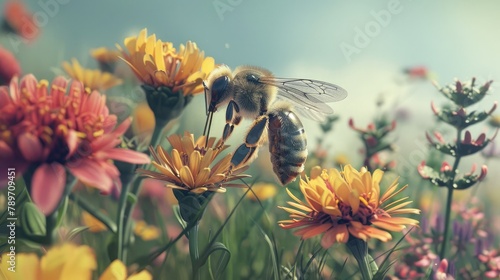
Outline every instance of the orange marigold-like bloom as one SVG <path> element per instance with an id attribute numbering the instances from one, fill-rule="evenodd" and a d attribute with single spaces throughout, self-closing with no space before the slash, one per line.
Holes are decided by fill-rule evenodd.
<path id="1" fill-rule="evenodd" d="M 175 189 L 183 190 L 198 194 L 208 191 L 221 192 L 226 192 L 225 186 L 243 186 L 241 185 L 227 183 L 240 178 L 248 177 L 248 175 L 237 175 L 246 170 L 246 166 L 231 170 L 230 160 L 232 155 L 228 154 L 215 164 L 213 163 L 217 157 L 227 146 L 220 147 L 213 137 L 206 141 L 206 137 L 203 136 L 194 141 L 194 136 L 186 132 L 184 136 L 176 135 L 171 135 L 168 139 L 173 149 L 170 154 L 159 145 L 156 149 L 150 148 L 153 159 L 152 164 L 161 172 L 156 172 L 142 169 L 138 169 L 137 172 L 144 176 L 167 182 L 166 186 Z"/>
<path id="2" fill-rule="evenodd" d="M 103 72 L 99 70 L 95 69 L 87 69 L 82 67 L 76 59 L 72 59 L 72 63 L 67 62 L 63 62 L 62 66 L 69 76 L 74 79 L 83 83 L 86 91 L 90 93 L 91 91 L 96 90 L 102 91 L 121 84 L 123 81 L 112 74 L 108 72 Z"/>
<path id="3" fill-rule="evenodd" d="M 137 164 L 149 163 L 149 158 L 144 154 L 116 147 L 121 143 L 121 137 L 130 126 L 131 118 L 126 120 L 115 128 L 117 117 L 109 113 L 105 96 L 96 91 L 86 94 L 81 83 L 77 81 L 68 82 L 64 77 L 56 77 L 51 85 L 45 80 L 38 81 L 33 75 L 27 75 L 19 82 L 17 78 L 12 79 L 9 86 L 0 86 L 0 169 L 15 168 L 17 173 L 32 172 L 30 194 L 34 202 L 45 215 L 51 214 L 56 209 L 66 188 L 66 169 L 78 179 L 109 194 L 114 188 L 120 189 L 121 184 L 119 178 L 120 173 L 111 160 L 117 160 Z M 1 172 L 0 177 L 0 188 L 7 180 L 7 172 Z"/>
<path id="4" fill-rule="evenodd" d="M 203 87 L 202 82 L 214 68 L 215 64 L 213 57 L 205 57 L 204 52 L 200 50 L 194 42 L 188 41 L 185 46 L 181 44 L 178 51 L 173 46 L 172 42 L 164 42 L 156 39 L 156 35 L 147 36 L 147 29 L 143 29 L 137 37 L 129 37 L 124 40 L 125 50 L 117 45 L 123 56 L 123 60 L 129 65 L 135 74 L 142 83 L 155 87 L 164 86 L 170 88 L 172 92 L 176 92 L 181 89 L 184 95 L 194 94 L 203 92 Z"/>
<path id="5" fill-rule="evenodd" d="M 287 203 L 294 208 L 284 207 L 279 207 L 290 213 L 290 220 L 279 221 L 280 226 L 285 229 L 299 228 L 294 234 L 306 239 L 323 233 L 321 243 L 324 248 L 328 248 L 335 243 L 346 243 L 351 235 L 356 238 L 366 241 L 371 238 L 375 238 L 385 242 L 392 238 L 390 231 L 402 231 L 406 225 L 417 225 L 418 221 L 414 219 L 394 216 L 401 214 L 419 214 L 421 210 L 405 207 L 413 201 L 406 201 L 406 197 L 384 205 L 387 201 L 406 188 L 406 185 L 398 190 L 397 179 L 391 183 L 384 194 L 380 197 L 380 182 L 384 172 L 376 169 L 372 174 L 363 167 L 359 172 L 350 165 L 346 165 L 341 173 L 335 169 L 323 170 L 319 167 L 312 168 L 311 178 L 300 179 L 300 189 L 305 198 L 305 202 L 301 201 L 288 190 L 286 191 L 294 201 Z"/>

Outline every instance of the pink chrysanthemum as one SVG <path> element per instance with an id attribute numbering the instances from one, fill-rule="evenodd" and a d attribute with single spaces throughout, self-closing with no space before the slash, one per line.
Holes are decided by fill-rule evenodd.
<path id="1" fill-rule="evenodd" d="M 0 85 L 4 85 L 9 83 L 9 82 L 14 76 L 18 76 L 21 72 L 21 68 L 18 61 L 16 59 L 12 53 L 0 46 Z"/>
<path id="2" fill-rule="evenodd" d="M 120 187 L 119 172 L 111 160 L 118 160 L 136 164 L 149 163 L 147 155 L 132 151 L 115 147 L 121 142 L 120 138 L 130 125 L 132 119 L 128 119 L 114 129 L 117 121 L 115 115 L 110 114 L 105 102 L 107 98 L 96 91 L 86 93 L 81 83 L 76 81 L 70 83 L 63 77 L 56 77 L 51 85 L 45 80 L 38 81 L 33 75 L 27 75 L 19 82 L 17 78 L 12 79 L 10 87 L 4 86 L 0 88 L 0 150 L 0 167 L 4 170 L 14 166 L 20 173 L 32 174 L 30 185 L 30 193 L 33 200 L 44 214 L 48 215 L 56 209 L 66 186 L 66 169 L 78 179 L 99 189 L 104 193 L 109 193 L 114 186 Z M 5 179 L 6 173 L 0 176 L 0 187 Z"/>

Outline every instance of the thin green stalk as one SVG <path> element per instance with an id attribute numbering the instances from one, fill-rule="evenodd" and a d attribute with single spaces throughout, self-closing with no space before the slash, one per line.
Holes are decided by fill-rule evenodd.
<path id="1" fill-rule="evenodd" d="M 132 182 L 123 186 L 120 196 L 118 209 L 119 209 L 117 220 L 118 228 L 117 235 L 118 233 L 118 242 L 117 247 L 118 253 L 118 257 L 122 262 L 126 263 L 128 248 L 129 244 L 128 243 L 131 234 L 130 215 L 132 210 L 135 205 L 135 202 L 128 202 L 127 199 L 129 193 L 135 196 L 139 193 L 141 184 L 143 178 L 136 174 L 131 181 Z M 159 120 L 155 117 L 156 123 L 155 127 L 150 143 L 153 147 L 157 145 L 161 139 L 163 129 L 170 120 Z M 146 169 L 146 164 L 141 167 Z"/>
<path id="2" fill-rule="evenodd" d="M 74 202 L 81 208 L 90 214 L 104 224 L 112 233 L 116 233 L 117 229 L 115 222 L 101 212 L 100 211 L 96 211 L 95 207 L 91 205 L 88 201 L 81 197 L 77 197 L 73 192 L 69 196 L 70 199 Z"/>
<path id="3" fill-rule="evenodd" d="M 199 263 L 199 247 L 198 243 L 199 231 L 199 225 L 197 221 L 195 225 L 189 230 L 189 249 L 192 266 L 192 279 L 198 280 L 201 279 L 200 277 L 199 268 L 200 270 Z"/>
<path id="4" fill-rule="evenodd" d="M 454 181 L 457 173 L 457 169 L 462 156 L 458 154 L 461 141 L 461 134 L 462 130 L 458 128 L 457 133 L 457 141 L 456 139 L 457 154 L 452 169 L 452 175 L 448 183 L 447 187 L 448 191 L 446 204 L 445 215 L 445 221 L 444 219 L 445 226 L 443 236 L 443 241 L 440 253 L 439 255 L 440 259 L 444 259 L 446 253 L 448 249 L 449 238 L 448 238 L 450 230 L 451 218 L 451 212 L 453 196 L 454 186 Z"/>

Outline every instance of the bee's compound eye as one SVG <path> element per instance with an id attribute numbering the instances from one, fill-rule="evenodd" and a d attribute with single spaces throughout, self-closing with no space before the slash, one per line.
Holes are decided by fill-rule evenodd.
<path id="1" fill-rule="evenodd" d="M 229 82 L 229 78 L 226 76 L 222 76 L 216 79 L 215 79 L 212 85 L 211 92 L 211 96 L 213 101 L 217 103 L 226 90 L 228 86 Z"/>

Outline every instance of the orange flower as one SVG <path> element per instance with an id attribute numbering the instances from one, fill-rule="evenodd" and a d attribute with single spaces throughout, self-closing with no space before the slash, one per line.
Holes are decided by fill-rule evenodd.
<path id="1" fill-rule="evenodd" d="M 311 169 L 311 179 L 300 180 L 300 189 L 305 197 L 304 203 L 287 190 L 294 202 L 287 203 L 295 208 L 279 207 L 290 213 L 290 220 L 279 221 L 280 226 L 285 229 L 300 228 L 294 233 L 304 239 L 323 234 L 321 243 L 324 248 L 328 248 L 335 243 L 346 243 L 351 235 L 356 238 L 366 241 L 371 238 L 375 238 L 385 242 L 392 238 L 390 231 L 402 231 L 406 225 L 417 225 L 418 221 L 414 219 L 394 216 L 401 214 L 419 214 L 420 210 L 412 208 L 403 208 L 411 203 L 406 197 L 384 205 L 390 199 L 407 187 L 405 186 L 398 190 L 397 178 L 388 188 L 386 192 L 380 197 L 380 189 L 379 185 L 384 172 L 376 169 L 372 174 L 363 167 L 359 172 L 350 165 L 346 165 L 341 173 L 337 169 L 321 170 L 320 166 Z"/>
<path id="2" fill-rule="evenodd" d="M 92 215 L 85 211 L 83 212 L 82 213 L 82 221 L 84 225 L 88 227 L 90 232 L 95 233 L 105 231 L 107 230 L 107 228 L 101 221 L 97 219 Z"/>
<path id="3" fill-rule="evenodd" d="M 118 44 L 117 46 L 123 56 L 122 58 L 131 68 L 137 77 L 142 83 L 155 87 L 164 86 L 169 88 L 174 92 L 181 90 L 186 95 L 200 93 L 203 91 L 202 82 L 214 68 L 215 64 L 213 57 L 205 57 L 204 52 L 198 49 L 196 43 L 189 41 L 184 45 L 181 44 L 178 51 L 173 47 L 172 42 L 164 42 L 157 40 L 155 33 L 147 38 L 147 29 L 143 29 L 137 37 L 129 37 L 123 41 L 127 51 L 123 50 Z"/>
<path id="4" fill-rule="evenodd" d="M 246 166 L 231 171 L 230 159 L 232 155 L 228 154 L 214 165 L 215 158 L 228 146 L 218 148 L 218 143 L 214 147 L 215 142 L 215 138 L 210 138 L 206 144 L 206 136 L 199 137 L 195 143 L 193 135 L 186 132 L 184 136 L 174 135 L 167 138 L 173 148 L 170 154 L 159 145 L 156 149 L 150 148 L 153 159 L 152 164 L 161 172 L 156 172 L 142 169 L 138 169 L 137 172 L 144 176 L 167 182 L 166 186 L 171 188 L 189 191 L 193 193 L 200 194 L 207 191 L 222 192 L 226 191 L 225 186 L 243 186 L 227 183 L 240 178 L 248 177 L 248 175 L 237 175 L 246 170 Z"/>

